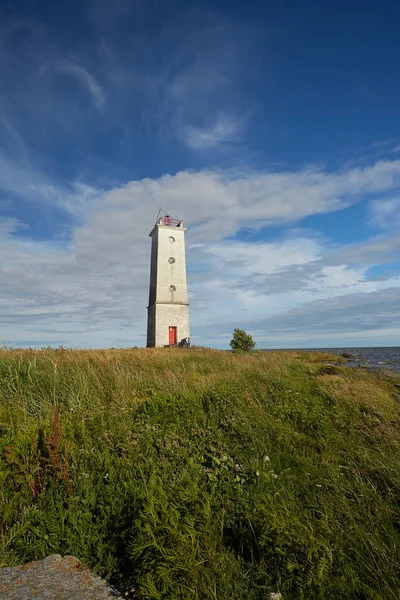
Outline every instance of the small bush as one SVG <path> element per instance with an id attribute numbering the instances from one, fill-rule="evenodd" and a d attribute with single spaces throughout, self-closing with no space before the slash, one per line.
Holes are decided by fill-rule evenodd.
<path id="1" fill-rule="evenodd" d="M 255 341 L 253 340 L 252 336 L 248 334 L 243 330 L 236 328 L 233 333 L 233 336 L 230 345 L 234 352 L 249 352 L 254 349 L 255 345 Z"/>

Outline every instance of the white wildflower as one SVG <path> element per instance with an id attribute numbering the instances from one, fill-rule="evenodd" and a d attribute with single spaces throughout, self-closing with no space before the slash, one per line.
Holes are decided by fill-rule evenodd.
<path id="1" fill-rule="evenodd" d="M 238 463 L 234 465 L 234 471 L 237 473 L 243 473 L 245 469 L 243 465 Z"/>

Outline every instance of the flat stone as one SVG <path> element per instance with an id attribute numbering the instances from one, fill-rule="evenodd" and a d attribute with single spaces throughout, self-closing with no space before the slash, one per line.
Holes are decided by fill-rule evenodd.
<path id="1" fill-rule="evenodd" d="M 102 579 L 87 569 L 82 567 L 78 559 L 69 555 L 62 557 L 58 553 L 37 561 L 30 562 L 22 566 L 0 568 L 0 600 L 109 600 L 121 597 L 119 593 L 115 591 Z"/>

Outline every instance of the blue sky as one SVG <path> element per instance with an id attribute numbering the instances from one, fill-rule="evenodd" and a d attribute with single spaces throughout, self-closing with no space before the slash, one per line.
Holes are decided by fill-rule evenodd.
<path id="1" fill-rule="evenodd" d="M 227 348 L 233 328 L 239 326 L 253 334 L 259 347 L 305 347 L 398 345 L 400 337 L 400 80 L 399 3 L 394 1 L 302 2 L 164 2 L 152 0 L 74 1 L 60 5 L 34 0 L 3 3 L 0 16 L 0 344 L 92 347 L 145 345 L 150 240 L 148 235 L 160 206 L 184 219 L 187 226 L 187 255 L 193 343 Z"/>

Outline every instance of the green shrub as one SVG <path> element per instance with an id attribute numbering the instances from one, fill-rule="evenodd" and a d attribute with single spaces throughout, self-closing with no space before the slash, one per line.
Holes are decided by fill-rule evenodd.
<path id="1" fill-rule="evenodd" d="M 255 343 L 251 335 L 248 334 L 243 330 L 236 328 L 233 333 L 233 336 L 230 342 L 230 345 L 234 353 L 235 352 L 249 352 L 254 349 Z"/>

